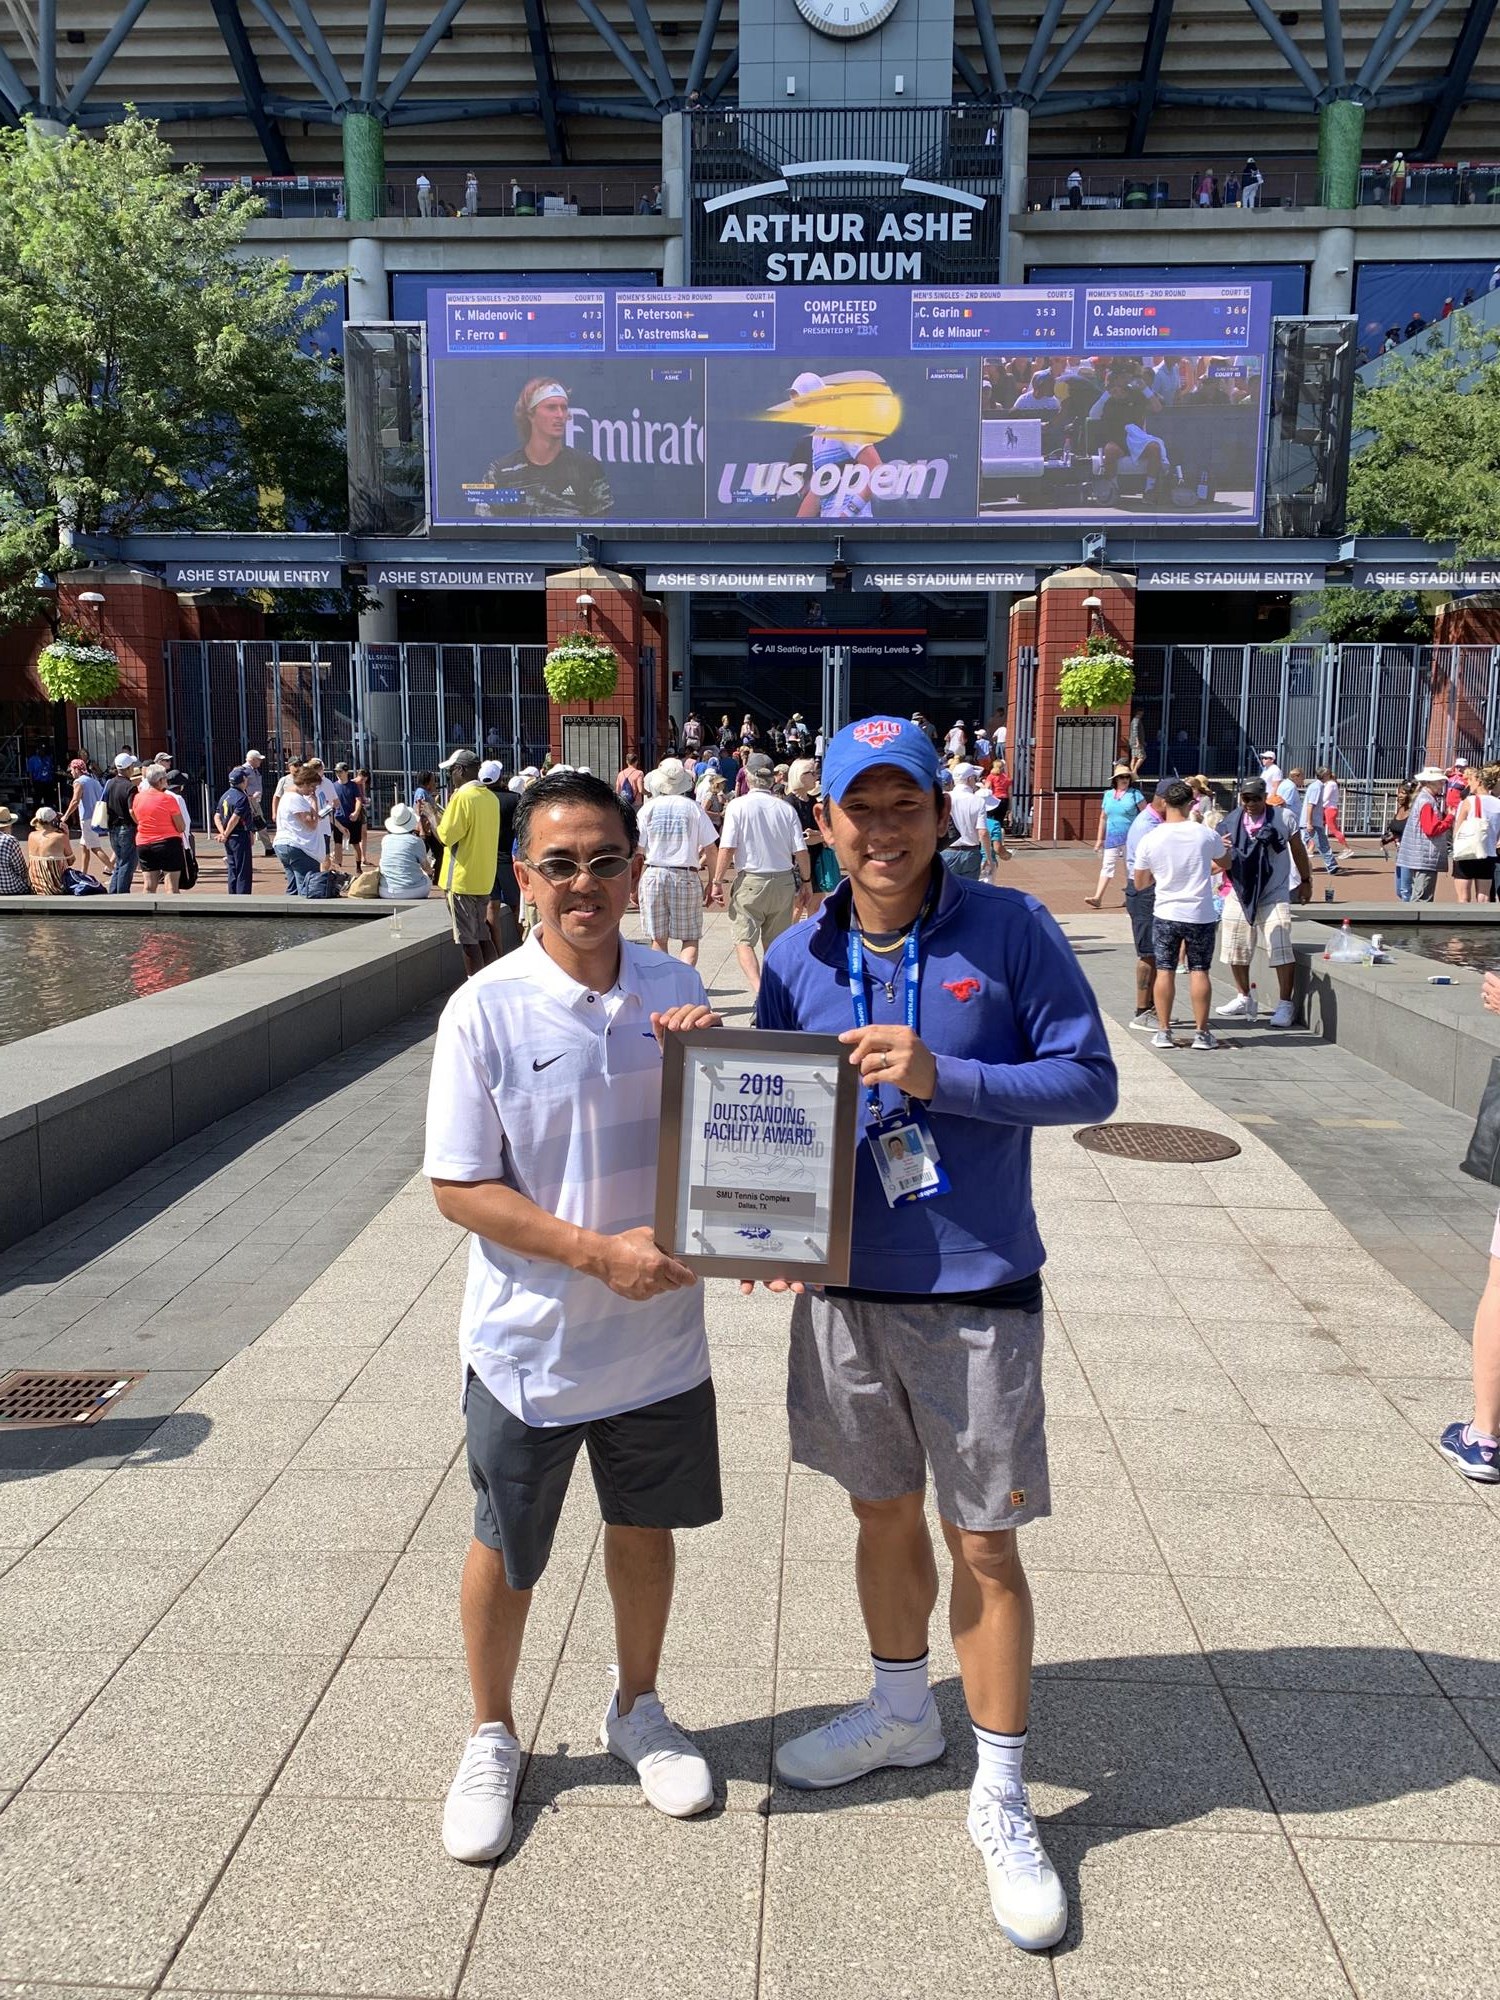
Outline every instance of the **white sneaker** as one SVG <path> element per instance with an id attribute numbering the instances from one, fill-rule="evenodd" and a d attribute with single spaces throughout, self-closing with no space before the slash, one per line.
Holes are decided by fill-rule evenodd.
<path id="1" fill-rule="evenodd" d="M 1216 1017 L 1230 1019 L 1243 1019 L 1250 1022 L 1255 1021 L 1257 1014 L 1257 1004 L 1254 996 L 1247 994 L 1237 994 L 1234 998 L 1220 1005 L 1214 1010 Z"/>
<path id="2" fill-rule="evenodd" d="M 1295 1002 L 1286 999 L 1278 1004 L 1269 1017 L 1269 1026 L 1274 1029 L 1286 1029 L 1295 1026 Z"/>
<path id="3" fill-rule="evenodd" d="M 512 1836 L 514 1801 L 521 1759 L 520 1745 L 502 1723 L 483 1724 L 469 1738 L 445 1801 L 441 1835 L 446 1852 L 457 1861 L 474 1862 L 491 1861 L 504 1852 Z"/>
<path id="4" fill-rule="evenodd" d="M 1157 1025 L 1157 1019 L 1154 1011 L 1149 1010 L 1137 1014 L 1132 1017 L 1128 1024 L 1131 1029 L 1149 1033 L 1155 1032 Z"/>
<path id="5" fill-rule="evenodd" d="M 1205 1051 L 1217 1051 L 1221 1046 L 1217 1038 L 1210 1030 L 1200 1030 L 1195 1033 L 1191 1045 L 1192 1050 Z"/>
<path id="6" fill-rule="evenodd" d="M 1004 1935 L 1022 1950 L 1043 1951 L 1057 1944 L 1065 1934 L 1068 1918 L 1067 1898 L 1058 1876 L 1041 1843 L 1028 1793 L 1023 1787 L 1013 1791 L 972 1791 L 967 1826 L 985 1861 L 993 1914 Z"/>
<path id="7" fill-rule="evenodd" d="M 944 1755 L 946 1744 L 936 1706 L 929 1692 L 923 1715 L 914 1723 L 899 1720 L 876 1693 L 823 1726 L 781 1745 L 774 1760 L 778 1777 L 792 1789 L 806 1790 L 834 1787 L 886 1767 L 916 1767 L 932 1762 Z"/>
<path id="8" fill-rule="evenodd" d="M 629 1713 L 621 1717 L 615 1692 L 600 1728 L 600 1744 L 636 1770 L 647 1800 L 661 1813 L 677 1818 L 692 1817 L 707 1810 L 714 1802 L 713 1779 L 706 1761 L 689 1738 L 670 1721 L 654 1691 L 637 1696 Z"/>
<path id="9" fill-rule="evenodd" d="M 1178 1046 L 1170 1031 L 1158 1029 L 1152 1036 L 1152 1047 L 1157 1049 L 1170 1050 Z"/>

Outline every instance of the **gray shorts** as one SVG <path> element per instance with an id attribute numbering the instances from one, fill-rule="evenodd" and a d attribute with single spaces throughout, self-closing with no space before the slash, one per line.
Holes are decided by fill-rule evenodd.
<path id="1" fill-rule="evenodd" d="M 465 1388 L 468 1471 L 475 1494 L 474 1537 L 503 1554 L 508 1585 L 515 1590 L 531 1589 L 545 1571 L 578 1451 L 586 1445 L 602 1519 L 607 1525 L 664 1529 L 699 1527 L 722 1518 L 715 1393 L 711 1380 L 659 1402 L 596 1421 L 570 1425 L 530 1426 L 505 1408 L 471 1370 Z"/>
<path id="2" fill-rule="evenodd" d="M 833 1477 L 854 1499 L 885 1500 L 925 1488 L 929 1465 L 941 1517 L 952 1525 L 974 1531 L 1010 1530 L 1051 1512 L 1042 1381 L 1043 1323 L 1042 1314 L 925 1301 L 886 1304 L 803 1293 L 794 1300 L 789 1363 L 788 1407 L 793 1460 Z"/>

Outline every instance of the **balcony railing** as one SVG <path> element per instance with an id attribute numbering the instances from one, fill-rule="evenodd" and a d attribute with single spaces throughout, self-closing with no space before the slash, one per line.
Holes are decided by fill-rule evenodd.
<path id="1" fill-rule="evenodd" d="M 1105 162 L 1096 158 L 1033 162 L 1028 169 L 1025 206 L 1032 211 L 1073 211 L 1177 209 L 1208 213 L 1227 207 L 1249 213 L 1322 205 L 1320 175 L 1315 157 L 1260 161 L 1263 180 L 1253 197 L 1246 196 L 1243 160 L 1216 164 L 1198 160 L 1143 159 Z M 1500 162 L 1447 162 L 1408 166 L 1405 175 L 1393 175 L 1388 162 L 1366 164 L 1360 172 L 1359 205 L 1420 207 L 1479 206 L 1500 213 Z"/>

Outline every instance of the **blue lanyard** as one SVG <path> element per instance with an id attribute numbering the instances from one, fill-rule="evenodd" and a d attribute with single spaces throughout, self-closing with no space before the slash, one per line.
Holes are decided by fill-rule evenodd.
<path id="1" fill-rule="evenodd" d="M 903 975 L 905 1024 L 914 1034 L 918 1031 L 920 978 L 920 918 L 913 926 L 906 939 L 903 957 Z M 847 959 L 855 1026 L 861 1029 L 870 1026 L 870 1012 L 865 987 L 863 941 L 855 927 L 851 910 L 850 927 L 847 936 Z M 879 1116 L 882 1110 L 879 1087 L 871 1085 L 867 1092 L 867 1104 L 872 1115 Z"/>

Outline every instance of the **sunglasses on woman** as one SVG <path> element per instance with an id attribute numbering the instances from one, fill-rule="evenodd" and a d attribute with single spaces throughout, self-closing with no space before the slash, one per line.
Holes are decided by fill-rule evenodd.
<path id="1" fill-rule="evenodd" d="M 616 879 L 628 870 L 631 864 L 631 856 L 615 852 L 600 854 L 586 861 L 555 854 L 532 860 L 522 857 L 524 865 L 533 870 L 553 886 L 565 886 L 583 872 L 600 881 Z"/>

